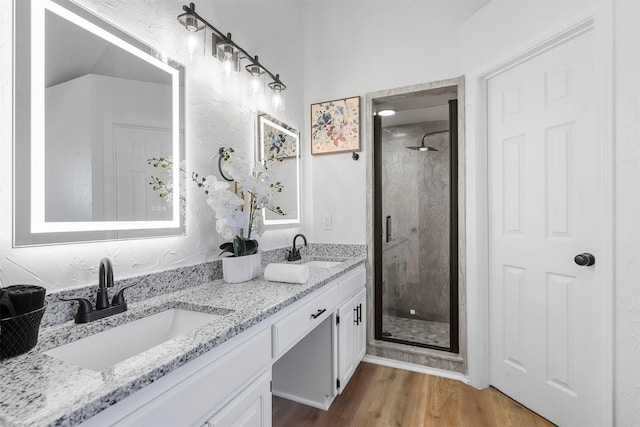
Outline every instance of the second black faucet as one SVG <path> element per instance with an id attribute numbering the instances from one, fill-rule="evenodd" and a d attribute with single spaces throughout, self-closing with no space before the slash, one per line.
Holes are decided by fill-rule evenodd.
<path id="1" fill-rule="evenodd" d="M 288 251 L 287 261 L 296 261 L 301 259 L 301 256 L 299 251 L 296 247 L 296 239 L 301 236 L 304 242 L 304 246 L 307 246 L 307 241 L 306 237 L 302 234 L 298 234 L 294 236 L 293 240 L 292 249 Z"/>

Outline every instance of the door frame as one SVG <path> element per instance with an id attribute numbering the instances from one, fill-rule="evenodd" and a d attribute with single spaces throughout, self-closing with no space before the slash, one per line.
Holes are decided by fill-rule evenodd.
<path id="1" fill-rule="evenodd" d="M 470 150 L 467 154 L 468 175 L 475 177 L 475 188 L 469 187 L 468 211 L 469 251 L 467 260 L 469 272 L 467 300 L 469 304 L 468 323 L 469 374 L 470 384 L 478 388 L 489 387 L 490 357 L 489 324 L 489 269 L 488 144 L 488 80 L 587 31 L 593 31 L 596 47 L 597 65 L 599 128 L 599 142 L 598 153 L 601 164 L 597 193 L 602 202 L 600 214 L 602 219 L 599 235 L 602 247 L 598 257 L 602 283 L 598 297 L 602 301 L 600 314 L 604 321 L 598 333 L 600 357 L 603 363 L 593 374 L 599 377 L 601 401 L 599 425 L 613 425 L 614 305 L 614 136 L 613 119 L 614 115 L 613 32 L 613 5 L 606 2 L 587 15 L 557 31 L 531 46 L 526 46 L 510 56 L 477 74 L 469 81 L 475 83 L 475 103 L 469 103 L 476 111 L 476 128 L 470 135 L 476 139 L 475 154 L 469 143 Z"/>
<path id="2" fill-rule="evenodd" d="M 367 203 L 367 294 L 366 307 L 367 329 L 367 357 L 382 357 L 396 361 L 405 368 L 413 369 L 417 366 L 426 366 L 433 369 L 428 372 L 434 375 L 442 375 L 446 371 L 453 372 L 455 378 L 467 383 L 465 375 L 467 371 L 467 291 L 466 287 L 467 275 L 466 250 L 467 204 L 466 165 L 466 139 L 467 135 L 465 127 L 466 102 L 467 92 L 464 75 L 457 77 L 372 92 L 365 93 L 363 132 L 365 136 L 363 140 L 366 165 Z M 374 99 L 400 95 L 414 96 L 420 92 L 447 86 L 458 86 L 458 199 L 458 294 L 456 299 L 458 306 L 458 320 L 459 348 L 457 353 L 430 348 L 413 346 L 375 339 L 374 331 L 375 315 L 375 261 L 378 254 L 376 250 L 374 224 L 374 182 L 375 172 L 373 131 L 374 123 L 373 117 Z"/>

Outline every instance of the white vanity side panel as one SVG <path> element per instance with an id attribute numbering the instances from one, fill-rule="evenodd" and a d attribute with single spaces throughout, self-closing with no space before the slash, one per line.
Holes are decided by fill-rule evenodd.
<path id="1" fill-rule="evenodd" d="M 354 270 L 344 275 L 340 280 L 340 301 L 342 302 L 366 285 L 366 270 L 364 266 L 359 266 Z"/>

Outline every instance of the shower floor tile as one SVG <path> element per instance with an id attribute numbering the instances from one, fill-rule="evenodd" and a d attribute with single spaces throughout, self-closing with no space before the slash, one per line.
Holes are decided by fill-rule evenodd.
<path id="1" fill-rule="evenodd" d="M 434 322 L 422 320 L 404 318 L 386 315 L 383 315 L 383 335 L 387 337 L 431 345 L 446 347 L 450 347 L 449 327 L 449 323 Z M 389 337 L 386 333 L 391 334 Z"/>

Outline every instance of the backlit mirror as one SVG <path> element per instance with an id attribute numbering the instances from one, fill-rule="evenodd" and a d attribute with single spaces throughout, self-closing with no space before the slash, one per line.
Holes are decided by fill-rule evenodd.
<path id="1" fill-rule="evenodd" d="M 258 161 L 264 162 L 268 159 L 277 159 L 272 168 L 272 172 L 277 180 L 283 183 L 284 189 L 272 202 L 274 206 L 279 206 L 286 215 L 282 216 L 266 209 L 263 212 L 265 225 L 296 224 L 300 223 L 300 162 L 299 135 L 298 131 L 284 123 L 266 114 L 258 114 L 257 127 L 257 153 Z"/>
<path id="2" fill-rule="evenodd" d="M 184 234 L 184 195 L 180 194 L 184 153 L 184 67 L 69 0 L 15 0 L 15 41 L 14 154 L 14 242 L 16 246 L 25 245 Z"/>

